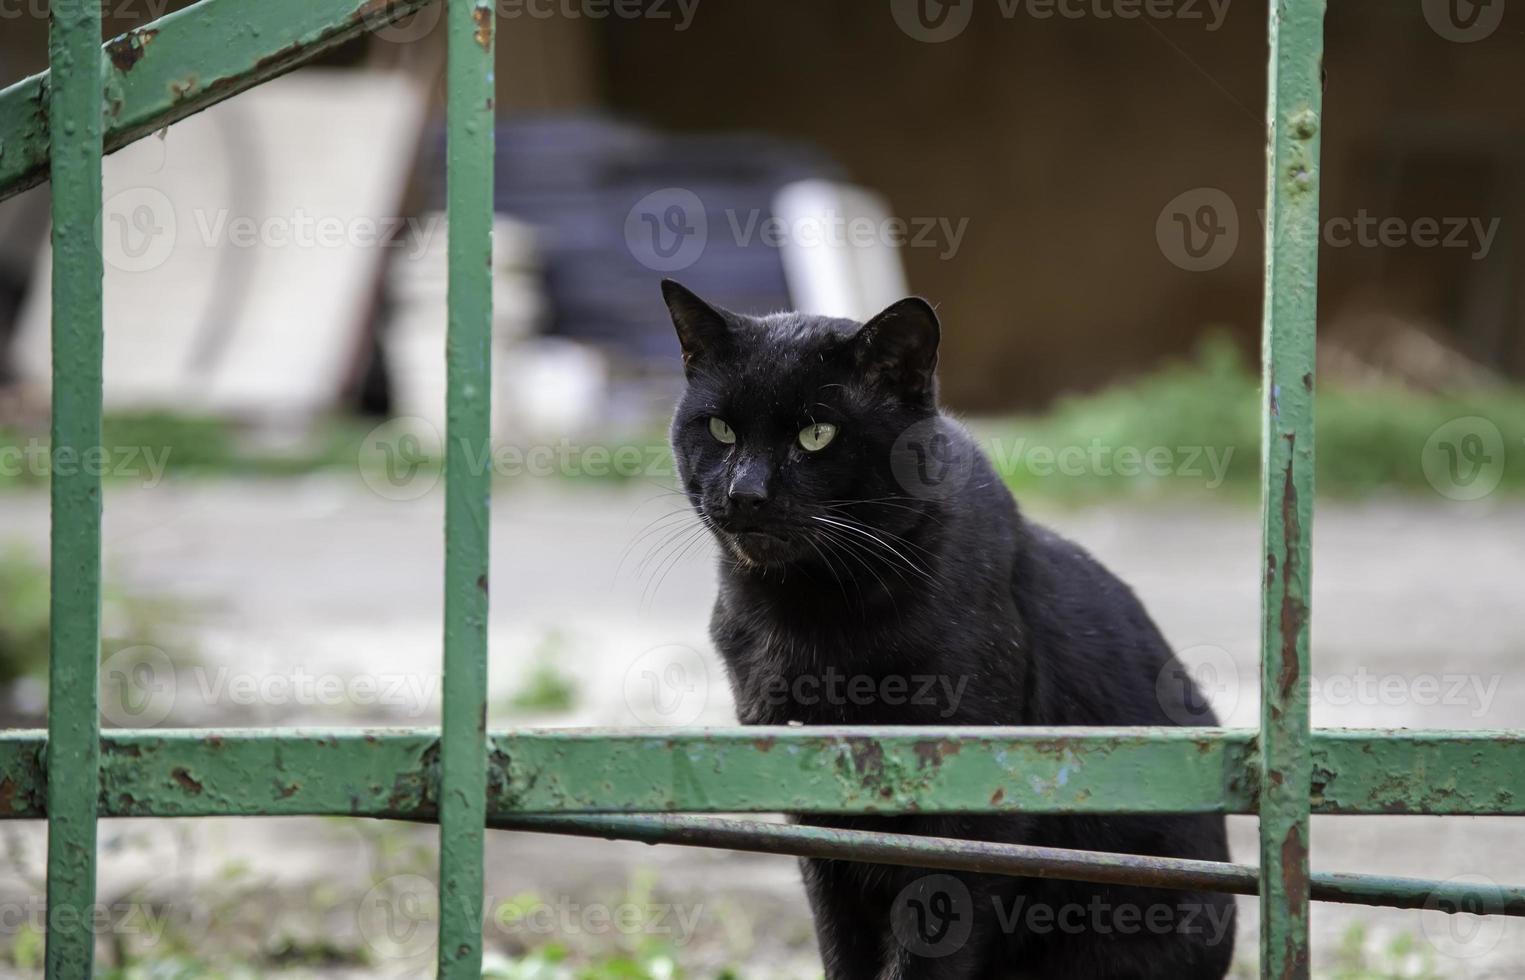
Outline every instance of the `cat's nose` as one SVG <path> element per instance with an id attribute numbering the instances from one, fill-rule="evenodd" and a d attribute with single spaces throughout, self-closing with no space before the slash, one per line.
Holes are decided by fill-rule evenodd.
<path id="1" fill-rule="evenodd" d="M 768 499 L 766 490 L 760 487 L 748 487 L 744 488 L 733 486 L 728 494 L 728 506 L 733 512 L 744 515 L 752 514 L 761 509 Z"/>
<path id="2" fill-rule="evenodd" d="M 768 480 L 769 474 L 767 465 L 759 460 L 749 460 L 739 467 L 734 476 L 727 492 L 727 506 L 732 513 L 743 516 L 752 515 L 759 511 L 768 500 Z"/>

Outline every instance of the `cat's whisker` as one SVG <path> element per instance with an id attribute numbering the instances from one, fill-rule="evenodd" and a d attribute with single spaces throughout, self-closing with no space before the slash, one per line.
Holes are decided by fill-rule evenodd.
<path id="1" fill-rule="evenodd" d="M 852 524 L 866 532 L 879 534 L 901 543 L 908 548 L 919 552 L 930 560 L 935 562 L 938 556 L 935 552 L 916 542 L 878 526 L 867 523 L 835 509 L 828 507 L 836 519 Z"/>
<path id="2" fill-rule="evenodd" d="M 692 513 L 686 510 L 676 510 L 667 514 L 661 515 L 649 522 L 633 536 L 622 551 L 615 569 L 616 580 L 630 555 L 637 545 L 657 534 L 672 531 L 682 526 L 684 519 L 692 519 Z"/>
<path id="3" fill-rule="evenodd" d="M 689 528 L 689 532 L 672 550 L 670 555 L 656 570 L 651 580 L 643 591 L 642 604 L 649 609 L 649 603 L 655 600 L 663 581 L 691 550 L 694 544 L 702 540 L 706 529 L 703 525 L 697 524 Z"/>
<path id="4" fill-rule="evenodd" d="M 876 543 L 898 558 L 910 570 L 924 576 L 930 581 L 935 581 L 934 577 L 926 570 L 913 562 L 878 535 L 847 522 L 813 514 L 811 519 L 836 526 L 856 533 Z"/>
<path id="5" fill-rule="evenodd" d="M 635 574 L 639 577 L 647 573 L 650 568 L 660 565 L 671 551 L 688 538 L 693 533 L 702 529 L 702 525 L 695 523 L 681 523 L 662 529 L 662 537 L 652 545 L 636 567 Z"/>

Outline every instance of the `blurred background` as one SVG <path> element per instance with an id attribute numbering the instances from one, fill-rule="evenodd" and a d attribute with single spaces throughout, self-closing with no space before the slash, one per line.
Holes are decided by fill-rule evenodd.
<path id="1" fill-rule="evenodd" d="M 1025 509 L 1086 546 L 1134 586 L 1228 725 L 1258 723 L 1259 352 L 1264 203 L 1266 12 L 1264 0 L 871 1 L 497 0 L 494 373 L 492 704 L 493 725 L 719 725 L 733 721 L 729 692 L 706 635 L 714 553 L 676 495 L 663 431 L 682 378 L 658 280 L 673 276 L 714 302 L 749 313 L 791 308 L 863 318 L 911 291 L 931 299 L 943 321 L 942 398 L 971 425 Z M 104 724 L 128 726 L 436 724 L 438 720 L 446 246 L 441 7 L 437 4 L 118 152 L 105 161 L 106 372 Z M 1322 170 L 1313 713 L 1316 725 L 1474 729 L 1525 728 L 1525 214 L 1525 14 L 1500 0 L 1341 0 L 1328 12 Z M 113 976 L 420 976 L 432 970 L 434 836 L 425 828 L 326 819 L 103 822 L 101 968 Z M 501 834 L 489 839 L 490 970 L 500 977 L 813 977 L 820 974 L 797 873 L 791 860 Z M 47 627 L 48 188 L 0 201 L 0 720 L 9 728 L 44 724 Z M 1313 912 L 1321 977 L 1525 977 L 1525 933 L 1512 921 L 1320 905 Z M 1500 819 L 1317 818 L 1314 865 L 1329 869 L 1525 883 L 1525 856 Z M 43 827 L 2 824 L 8 873 L 0 875 L 0 975 L 40 973 Z M 0 85 L 47 67 L 43 0 L 0 4 Z M 185 5 L 167 0 L 105 0 L 109 37 Z M 1241 902 L 1241 976 L 1253 976 L 1256 903 Z M 1253 819 L 1232 819 L 1236 860 L 1256 860 Z"/>

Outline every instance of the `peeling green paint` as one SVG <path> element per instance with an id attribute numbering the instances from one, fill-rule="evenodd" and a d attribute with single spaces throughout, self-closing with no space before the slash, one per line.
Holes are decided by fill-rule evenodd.
<path id="1" fill-rule="evenodd" d="M 408 16 L 435 0 L 260 0 L 203 0 L 98 46 L 102 81 L 95 88 L 104 120 L 104 149 L 108 153 L 289 70 L 325 51 L 379 25 Z M 50 75 L 45 72 L 17 82 L 0 92 L 0 172 L 0 201 L 45 180 L 49 174 L 48 133 Z"/>
<path id="2" fill-rule="evenodd" d="M 1261 976 L 1291 979 L 1308 977 L 1309 823 L 1313 744 L 1308 713 L 1311 525 L 1313 508 L 1313 392 L 1319 216 L 1318 171 L 1324 0 L 1274 0 L 1269 11 L 1268 137 L 1264 299 L 1262 478 L 1263 581 L 1261 664 L 1262 703 L 1260 748 L 1262 797 L 1260 811 Z"/>
<path id="3" fill-rule="evenodd" d="M 95 900 L 99 741 L 98 692 L 101 598 L 101 479 L 97 470 L 82 466 L 69 473 L 53 473 L 50 486 L 51 544 L 47 785 L 31 795 L 46 799 L 48 821 L 46 971 L 48 978 L 86 977 L 92 975 L 95 937 L 87 911 Z M 99 110 L 101 86 L 101 9 L 97 3 L 52 3 L 49 54 L 59 82 L 46 91 L 49 117 L 68 121 L 46 151 L 54 178 L 52 198 L 52 447 L 81 458 L 101 445 L 103 266 L 98 229 L 102 197 L 101 169 L 103 126 Z M 53 916 L 58 909 L 72 910 L 73 915 Z"/>

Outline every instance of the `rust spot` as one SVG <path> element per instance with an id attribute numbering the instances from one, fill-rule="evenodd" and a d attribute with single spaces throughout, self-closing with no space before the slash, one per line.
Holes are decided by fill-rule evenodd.
<path id="1" fill-rule="evenodd" d="M 223 738 L 219 735 L 211 735 L 206 738 L 206 744 L 213 749 L 220 749 L 223 745 Z"/>
<path id="2" fill-rule="evenodd" d="M 875 774 L 882 774 L 884 767 L 884 755 L 882 747 L 877 742 L 867 741 L 855 741 L 850 744 L 855 769 L 860 776 L 865 776 L 871 772 Z"/>
<path id="3" fill-rule="evenodd" d="M 1278 680 L 1280 693 L 1284 698 L 1293 696 L 1300 679 L 1300 667 L 1297 654 L 1297 640 L 1306 621 L 1306 608 L 1300 597 L 1293 593 L 1293 581 L 1296 577 L 1299 559 L 1300 525 L 1297 506 L 1297 494 L 1293 477 L 1295 442 L 1295 435 L 1288 434 L 1289 457 L 1285 468 L 1282 507 L 1284 569 L 1280 607 L 1281 649 L 1281 668 Z"/>
<path id="4" fill-rule="evenodd" d="M 765 753 L 769 752 L 776 746 L 776 738 L 770 736 L 753 739 L 753 745 L 759 751 Z"/>
<path id="5" fill-rule="evenodd" d="M 478 6 L 473 9 L 472 17 L 475 24 L 474 37 L 477 44 L 485 51 L 490 51 L 492 42 L 493 26 L 492 11 L 490 7 Z"/>
<path id="6" fill-rule="evenodd" d="M 111 61 L 117 70 L 124 73 L 129 72 L 143 56 L 146 48 L 160 32 L 153 27 L 132 31 L 117 37 L 106 44 L 105 49 Z"/>
<path id="7" fill-rule="evenodd" d="M 13 802 L 17 786 L 11 778 L 0 779 L 0 812 L 13 812 Z"/>
<path id="8" fill-rule="evenodd" d="M 190 774 L 188 770 L 182 767 L 173 768 L 171 775 L 175 782 L 184 790 L 192 794 L 198 795 L 203 792 L 203 785 Z"/>
<path id="9" fill-rule="evenodd" d="M 999 805 L 1004 799 L 1004 788 L 997 788 L 990 798 L 990 803 L 992 806 Z"/>
<path id="10" fill-rule="evenodd" d="M 295 783 L 282 786 L 277 784 L 277 791 L 281 799 L 289 798 L 297 793 L 300 787 Z"/>
<path id="11" fill-rule="evenodd" d="M 1310 371 L 1302 376 L 1302 382 L 1305 390 L 1311 393 L 1313 389 L 1313 377 Z"/>
<path id="12" fill-rule="evenodd" d="M 913 746 L 913 750 L 918 759 L 918 767 L 923 768 L 940 766 L 946 758 L 957 754 L 962 747 L 958 742 L 946 739 L 936 741 L 926 740 L 916 742 Z"/>
<path id="13" fill-rule="evenodd" d="M 487 594 L 489 590 L 488 577 L 485 573 L 478 577 L 477 582 L 477 587 L 482 593 Z"/>
<path id="14" fill-rule="evenodd" d="M 193 73 L 182 79 L 171 81 L 169 87 L 175 102 L 183 102 L 199 91 L 199 77 Z"/>
<path id="15" fill-rule="evenodd" d="M 1289 828 L 1282 844 L 1281 851 L 1283 885 L 1289 900 L 1300 905 L 1306 902 L 1308 898 L 1309 881 L 1301 869 L 1307 855 L 1299 827 L 1295 825 Z"/>

